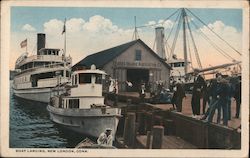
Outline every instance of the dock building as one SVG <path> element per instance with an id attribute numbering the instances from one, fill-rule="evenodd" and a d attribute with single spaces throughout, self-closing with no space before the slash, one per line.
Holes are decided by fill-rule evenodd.
<path id="1" fill-rule="evenodd" d="M 166 63 L 164 59 L 160 57 L 148 46 L 140 39 L 138 39 L 133 41 L 108 49 L 92 54 L 86 57 L 82 60 L 75 64 L 72 68 L 73 70 L 89 68 L 93 64 L 95 64 L 97 68 L 103 70 L 113 78 L 118 80 L 118 86 L 119 92 L 126 92 L 131 91 L 135 92 L 138 91 L 142 82 L 146 83 L 146 87 L 155 83 L 160 82 L 162 83 L 164 87 L 169 88 L 169 79 L 171 67 Z M 128 87 L 126 81 L 130 81 L 133 85 L 132 87 Z"/>

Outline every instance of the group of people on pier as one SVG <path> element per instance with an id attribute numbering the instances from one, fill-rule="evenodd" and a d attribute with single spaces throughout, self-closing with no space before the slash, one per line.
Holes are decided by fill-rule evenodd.
<path id="1" fill-rule="evenodd" d="M 216 78 L 212 79 L 207 83 L 202 76 L 195 72 L 194 73 L 194 81 L 192 91 L 191 105 L 192 109 L 193 116 L 191 117 L 198 118 L 202 120 L 207 120 L 208 122 L 212 122 L 216 109 L 217 111 L 217 123 L 219 124 L 221 121 L 221 114 L 222 112 L 223 125 L 228 126 L 228 120 L 231 120 L 231 108 L 232 110 L 231 103 L 233 97 L 236 102 L 236 109 L 235 118 L 239 118 L 240 113 L 241 99 L 241 81 L 237 78 L 232 78 L 226 77 L 221 74 L 220 73 L 216 74 Z M 172 101 L 173 106 L 176 105 L 177 111 L 180 112 L 182 111 L 182 101 L 184 97 L 186 97 L 184 89 L 182 83 L 176 83 L 175 86 L 174 93 Z M 202 97 L 202 115 L 200 114 L 201 108 L 200 102 Z M 208 109 L 206 106 L 208 103 Z"/>
<path id="2" fill-rule="evenodd" d="M 230 77 L 224 76 L 217 72 L 216 77 L 206 82 L 205 79 L 195 71 L 193 75 L 194 75 L 194 82 L 192 88 L 191 109 L 192 107 L 192 117 L 203 120 L 207 120 L 209 122 L 213 122 L 214 115 L 217 110 L 217 123 L 221 123 L 221 118 L 223 118 L 223 125 L 228 126 L 228 120 L 231 120 L 232 116 L 231 117 L 231 113 L 232 106 L 231 108 L 232 97 L 236 102 L 236 109 L 235 118 L 239 118 L 240 113 L 241 99 L 241 80 L 236 77 Z M 179 82 L 175 82 L 171 89 L 173 93 L 172 97 L 170 97 L 170 102 L 172 103 L 174 111 L 176 109 L 177 112 L 182 112 L 182 104 L 183 100 L 186 96 L 184 85 L 180 80 Z M 165 94 L 171 94 L 169 88 L 168 90 L 164 89 L 163 84 L 159 81 L 153 86 L 147 83 L 150 94 L 150 97 L 156 99 L 159 103 L 163 102 L 168 101 L 170 95 Z M 142 102 L 146 101 L 145 100 L 146 92 L 146 84 L 142 81 L 139 87 L 139 96 Z M 117 80 L 113 84 L 112 94 L 114 94 L 113 100 L 115 100 L 115 105 L 117 102 L 117 91 L 118 87 Z M 133 87 L 133 85 L 130 81 L 126 81 L 127 87 Z M 202 100 L 202 107 L 201 104 L 201 98 Z M 152 87 L 155 87 L 154 91 Z"/>

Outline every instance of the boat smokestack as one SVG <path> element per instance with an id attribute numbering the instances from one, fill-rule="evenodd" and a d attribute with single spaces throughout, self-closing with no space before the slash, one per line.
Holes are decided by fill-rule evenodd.
<path id="1" fill-rule="evenodd" d="M 156 48 L 156 52 L 160 58 L 161 57 L 162 59 L 166 59 L 165 51 L 164 42 L 164 27 L 156 27 L 155 30 Z"/>
<path id="2" fill-rule="evenodd" d="M 37 36 L 37 55 L 41 55 L 40 54 L 39 50 L 42 48 L 45 48 L 46 39 L 46 35 L 43 33 L 38 33 Z"/>

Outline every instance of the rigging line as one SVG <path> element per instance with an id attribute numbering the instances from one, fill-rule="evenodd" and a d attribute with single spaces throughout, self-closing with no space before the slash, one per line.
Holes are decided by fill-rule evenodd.
<path id="1" fill-rule="evenodd" d="M 172 46 L 170 56 L 172 56 L 175 48 L 176 43 L 180 30 L 182 19 L 180 15 L 178 22 L 178 24 L 175 35 Z"/>
<path id="2" fill-rule="evenodd" d="M 187 40 L 187 44 L 189 51 L 190 61 L 192 69 L 193 69 L 193 64 L 192 59 L 191 50 L 189 42 L 189 38 L 190 37 L 186 36 Z"/>
<path id="3" fill-rule="evenodd" d="M 225 57 L 231 60 L 234 60 L 234 58 L 233 58 L 225 52 L 215 44 L 211 41 L 212 40 L 208 38 L 202 31 L 198 29 L 201 33 L 202 37 L 206 40 L 220 53 Z M 193 24 L 193 25 L 197 26 L 194 24 Z"/>
<path id="4" fill-rule="evenodd" d="M 132 40 L 134 40 L 135 32 L 134 30 L 132 37 Z"/>
<path id="5" fill-rule="evenodd" d="M 167 54 L 169 58 L 168 59 L 170 58 L 170 51 L 169 53 L 168 48 L 171 52 L 171 49 L 168 43 L 166 42 L 168 41 L 165 41 L 166 45 L 165 45 L 167 52 Z"/>
<path id="6" fill-rule="evenodd" d="M 193 37 L 192 32 L 188 21 L 187 23 L 186 21 L 188 28 L 190 34 L 193 45 L 196 58 L 199 68 L 203 68 L 202 67 L 200 59 L 196 45 Z"/>
<path id="7" fill-rule="evenodd" d="M 175 20 L 174 26 L 176 24 L 178 20 L 180 15 L 181 15 L 181 11 L 180 11 Z M 174 27 L 172 27 L 170 32 L 166 40 L 167 41 L 168 41 L 172 33 Z"/>
<path id="8" fill-rule="evenodd" d="M 168 41 L 174 29 L 175 24 L 178 23 L 179 20 L 178 20 L 181 14 L 181 10 L 176 17 L 175 22 L 174 20 L 174 24 L 170 31 L 168 36 L 165 40 L 166 46 L 166 48 L 169 47 L 169 51 L 170 51 L 169 53 L 167 48 L 168 58 L 171 58 L 172 54 L 171 53 L 171 48 L 168 43 Z"/>
<path id="9" fill-rule="evenodd" d="M 209 28 L 207 24 L 200 19 L 199 17 L 194 14 L 188 9 L 187 9 L 192 15 L 198 19 L 201 23 L 205 25 L 205 27 L 206 27 L 211 31 L 218 37 L 223 41 L 231 48 L 235 51 L 240 55 L 243 55 L 241 53 L 232 46 L 226 41 L 215 32 L 210 28 Z"/>
<path id="10" fill-rule="evenodd" d="M 146 27 L 155 26 L 159 24 L 162 24 L 169 19 L 179 11 L 181 9 L 179 9 L 177 10 L 168 17 L 167 18 L 163 20 L 163 22 L 155 24 L 147 25 L 138 26 L 137 28 L 141 28 Z"/>
<path id="11" fill-rule="evenodd" d="M 231 61 L 232 59 L 233 61 L 236 60 L 224 52 L 215 44 L 207 37 L 203 34 L 202 35 L 215 49 L 221 54 L 229 60 Z"/>
<path id="12" fill-rule="evenodd" d="M 200 31 L 202 36 L 204 37 L 202 38 L 205 38 L 215 49 L 225 57 L 229 59 L 230 57 L 230 60 L 236 60 L 233 58 L 219 47 L 211 41 L 211 39 L 205 35 L 205 33 L 200 29 L 199 28 L 193 21 L 192 23 L 196 28 L 196 29 Z"/>

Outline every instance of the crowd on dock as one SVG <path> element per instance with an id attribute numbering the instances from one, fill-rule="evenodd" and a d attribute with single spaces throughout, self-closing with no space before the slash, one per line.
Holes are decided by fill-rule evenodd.
<path id="1" fill-rule="evenodd" d="M 195 72 L 194 75 L 195 77 L 192 90 L 192 97 L 191 101 L 192 113 L 192 117 L 207 121 L 212 123 L 215 112 L 217 111 L 217 122 L 219 125 L 222 117 L 223 125 L 228 126 L 228 121 L 232 119 L 231 105 L 232 97 L 236 102 L 236 109 L 235 118 L 239 118 L 240 113 L 241 99 L 241 81 L 237 78 L 232 78 L 224 76 L 220 73 L 216 74 L 216 78 L 210 80 L 210 81 L 206 82 L 202 76 Z M 186 97 L 184 89 L 182 83 L 176 83 L 173 96 L 172 101 L 173 106 L 176 106 L 177 111 L 180 112 L 182 111 L 182 101 L 184 97 Z M 201 98 L 202 100 L 202 116 L 201 113 Z M 207 107 L 208 104 L 208 109 Z"/>
<path id="2" fill-rule="evenodd" d="M 204 120 L 209 122 L 213 122 L 214 115 L 217 111 L 217 123 L 220 124 L 223 119 L 223 125 L 228 126 L 228 121 L 232 119 L 232 117 L 237 118 L 239 118 L 240 114 L 241 98 L 241 80 L 236 77 L 231 77 L 225 76 L 219 73 L 216 74 L 215 78 L 207 81 L 200 75 L 196 72 L 194 72 L 194 82 L 192 86 L 192 97 L 191 99 L 192 117 L 198 119 Z M 178 112 L 182 112 L 182 104 L 183 100 L 186 96 L 184 85 L 181 81 L 173 83 L 171 90 L 165 89 L 163 85 L 160 81 L 156 83 L 156 86 L 153 86 L 142 81 L 139 90 L 139 97 L 141 98 L 141 102 L 145 102 L 146 92 L 150 91 L 150 97 L 153 101 L 153 103 L 170 103 L 173 105 L 173 109 Z M 112 90 L 113 94 L 118 94 L 117 93 L 118 83 L 114 81 Z M 232 106 L 231 106 L 233 99 L 236 103 L 236 113 L 232 116 Z M 126 81 L 127 87 L 132 87 L 133 85 L 130 81 Z M 115 105 L 118 101 L 116 95 L 113 97 L 115 101 Z"/>

